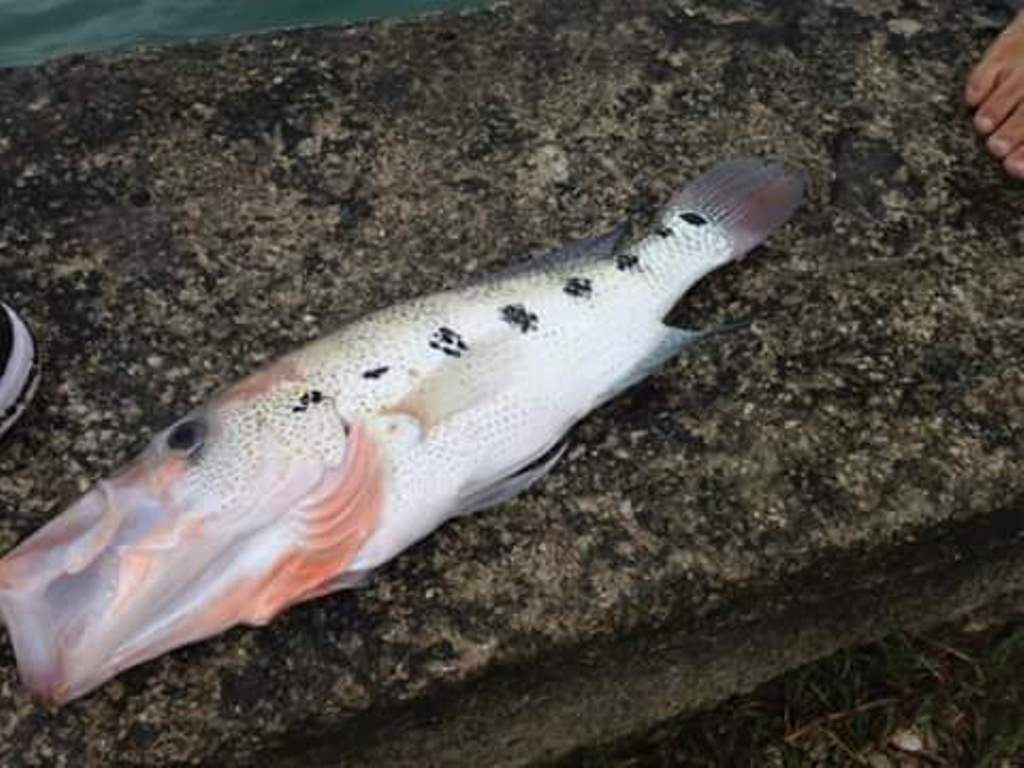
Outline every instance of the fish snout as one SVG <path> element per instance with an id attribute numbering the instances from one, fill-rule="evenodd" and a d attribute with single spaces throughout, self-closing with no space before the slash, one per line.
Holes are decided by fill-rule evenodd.
<path id="1" fill-rule="evenodd" d="M 99 485 L 0 560 L 0 614 L 11 638 L 23 682 L 42 702 L 54 704 L 64 700 L 68 686 L 67 662 L 88 632 L 89 614 L 96 604 L 95 594 L 102 594 L 103 568 L 98 561 L 119 527 L 123 515 L 110 504 L 109 491 Z"/>
<path id="2" fill-rule="evenodd" d="M 121 671 L 178 647 L 215 635 L 237 624 L 262 625 L 293 604 L 339 589 L 349 563 L 374 530 L 385 499 L 385 469 L 368 431 L 354 425 L 345 452 L 330 460 L 314 454 L 296 456 L 270 449 L 239 488 L 215 488 L 185 479 L 188 469 L 210 459 L 212 451 L 197 455 L 153 452 L 97 486 L 0 560 L 0 614 L 9 631 L 23 683 L 41 700 L 58 705 L 87 693 Z"/>

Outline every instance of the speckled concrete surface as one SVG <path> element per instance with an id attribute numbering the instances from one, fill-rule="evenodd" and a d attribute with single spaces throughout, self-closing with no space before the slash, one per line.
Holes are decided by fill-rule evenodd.
<path id="1" fill-rule="evenodd" d="M 32 70 L 0 71 L 0 293 L 33 320 L 47 358 L 37 407 L 0 449 L 0 546 L 6 549 L 142 446 L 151 432 L 251 367 L 364 311 L 443 286 L 651 210 L 675 185 L 726 155 L 776 155 L 809 169 L 810 204 L 769 247 L 700 285 L 681 314 L 694 325 L 752 316 L 754 331 L 711 343 L 588 420 L 576 433 L 576 448 L 541 488 L 493 512 L 454 523 L 395 562 L 369 589 L 301 606 L 263 630 L 240 630 L 141 667 L 55 714 L 34 706 L 19 689 L 9 647 L 0 649 L 0 762 L 9 765 L 295 762 L 457 764 L 521 763 L 557 755 L 582 743 L 615 737 L 739 690 L 843 644 L 946 618 L 1023 587 L 1024 424 L 1023 188 L 1006 180 L 979 150 L 959 101 L 963 75 L 1005 18 L 999 6 L 943 0 L 761 2 L 524 0 L 477 15 L 275 35 L 100 58 L 72 58 Z"/>

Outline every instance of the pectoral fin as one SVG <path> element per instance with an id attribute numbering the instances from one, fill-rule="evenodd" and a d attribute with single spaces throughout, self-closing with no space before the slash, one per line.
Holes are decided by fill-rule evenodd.
<path id="1" fill-rule="evenodd" d="M 460 413 L 471 409 L 496 396 L 505 389 L 519 366 L 519 351 L 513 333 L 501 332 L 474 345 L 463 357 L 447 360 L 425 377 L 399 401 L 383 410 L 383 414 L 403 414 L 414 418 L 419 424 L 424 434 Z"/>
<path id="2" fill-rule="evenodd" d="M 365 428 L 356 422 L 349 433 L 349 449 L 343 466 L 325 472 L 320 482 L 303 497 L 289 514 L 295 543 L 284 555 L 270 574 L 263 578 L 260 588 L 246 598 L 249 605 L 244 619 L 248 624 L 264 624 L 288 606 L 334 591 L 334 584 L 375 528 L 384 502 L 385 480 L 377 450 Z"/>

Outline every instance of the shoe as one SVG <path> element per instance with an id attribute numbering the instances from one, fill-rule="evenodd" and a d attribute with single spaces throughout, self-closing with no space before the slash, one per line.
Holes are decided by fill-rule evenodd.
<path id="1" fill-rule="evenodd" d="M 34 339 L 27 325 L 15 311 L 5 303 L 0 302 L 0 438 L 18 420 L 35 393 L 39 380 L 39 370 Z"/>

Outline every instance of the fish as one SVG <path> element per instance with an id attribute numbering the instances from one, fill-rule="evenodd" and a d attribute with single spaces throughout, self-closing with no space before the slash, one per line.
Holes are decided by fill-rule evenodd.
<path id="1" fill-rule="evenodd" d="M 739 159 L 719 163 L 672 195 L 649 228 L 628 239 L 623 228 L 578 241 L 466 286 L 420 297 L 372 312 L 260 368 L 157 434 L 134 460 L 95 486 L 0 560 L 0 613 L 11 639 L 21 680 L 35 698 L 54 707 L 83 696 L 127 668 L 240 625 L 261 626 L 292 605 L 365 583 L 369 575 L 452 518 L 496 506 L 531 487 L 550 472 L 565 452 L 567 432 L 586 415 L 715 330 L 680 329 L 663 321 L 684 294 L 705 275 L 742 257 L 788 220 L 804 198 L 804 176 L 778 161 Z"/>
<path id="2" fill-rule="evenodd" d="M 21 416 L 37 391 L 40 377 L 35 341 L 28 325 L 14 309 L 4 302 L 0 302 L 0 438 L 4 435 Z"/>

